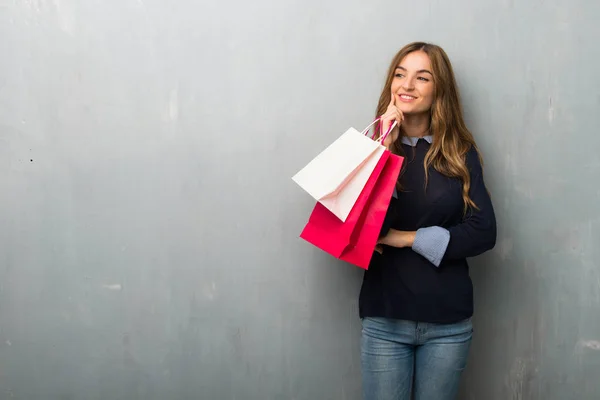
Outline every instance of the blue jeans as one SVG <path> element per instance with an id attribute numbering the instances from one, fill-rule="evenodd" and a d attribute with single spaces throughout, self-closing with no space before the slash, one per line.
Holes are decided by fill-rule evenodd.
<path id="1" fill-rule="evenodd" d="M 364 318 L 362 322 L 361 357 L 363 396 L 365 400 L 411 400 L 411 392 L 415 400 L 452 400 L 456 398 L 461 374 L 466 365 L 473 330 L 471 319 L 452 324 L 419 323 L 410 321 L 381 318 Z"/>

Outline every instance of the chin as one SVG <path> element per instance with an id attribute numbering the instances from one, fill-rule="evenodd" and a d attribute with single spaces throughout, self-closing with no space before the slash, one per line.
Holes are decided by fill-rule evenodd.
<path id="1" fill-rule="evenodd" d="M 428 113 L 430 112 L 430 109 L 422 109 L 415 107 L 409 106 L 411 107 L 398 107 L 403 114 L 408 115 L 416 115 Z"/>
<path id="2" fill-rule="evenodd" d="M 408 105 L 401 105 L 403 106 L 398 106 L 398 109 L 403 112 L 402 113 L 410 115 L 411 114 L 413 114 L 417 112 L 417 110 L 414 106 Z"/>

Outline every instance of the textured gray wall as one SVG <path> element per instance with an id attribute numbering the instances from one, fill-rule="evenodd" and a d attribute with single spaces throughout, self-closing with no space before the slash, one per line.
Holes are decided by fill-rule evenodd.
<path id="1" fill-rule="evenodd" d="M 370 121 L 389 59 L 405 42 L 428 39 L 445 47 L 452 59 L 461 85 L 468 121 L 485 155 L 487 178 L 497 209 L 500 236 L 496 250 L 472 262 L 476 293 L 475 341 L 462 392 L 463 399 L 594 399 L 600 395 L 600 348 L 600 238 L 600 137 L 597 133 L 600 4 L 596 0 L 496 1 L 279 1 L 273 0 L 214 2 L 138 0 L 4 0 L 0 4 L 0 399 L 360 399 L 359 324 L 356 309 L 361 270 L 335 261 L 297 238 L 313 203 L 290 179 L 294 172 L 351 125 L 360 129 Z"/>

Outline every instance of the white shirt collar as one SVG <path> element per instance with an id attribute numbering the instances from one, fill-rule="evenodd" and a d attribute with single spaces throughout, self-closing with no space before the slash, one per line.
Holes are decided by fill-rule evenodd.
<path id="1" fill-rule="evenodd" d="M 432 143 L 433 139 L 432 135 L 428 135 L 420 138 L 418 137 L 413 137 L 403 136 L 402 139 L 402 143 L 410 146 L 415 147 L 419 139 L 423 139 L 427 141 L 430 145 Z"/>

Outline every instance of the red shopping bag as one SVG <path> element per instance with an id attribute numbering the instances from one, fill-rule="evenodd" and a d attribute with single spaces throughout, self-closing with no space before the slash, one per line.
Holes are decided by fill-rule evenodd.
<path id="1" fill-rule="evenodd" d="M 368 268 L 390 201 L 403 160 L 400 156 L 395 155 L 386 150 L 379 161 L 345 222 L 340 221 L 337 217 L 321 204 L 316 204 L 306 225 L 300 236 L 303 239 L 335 257 L 364 269 Z"/>

